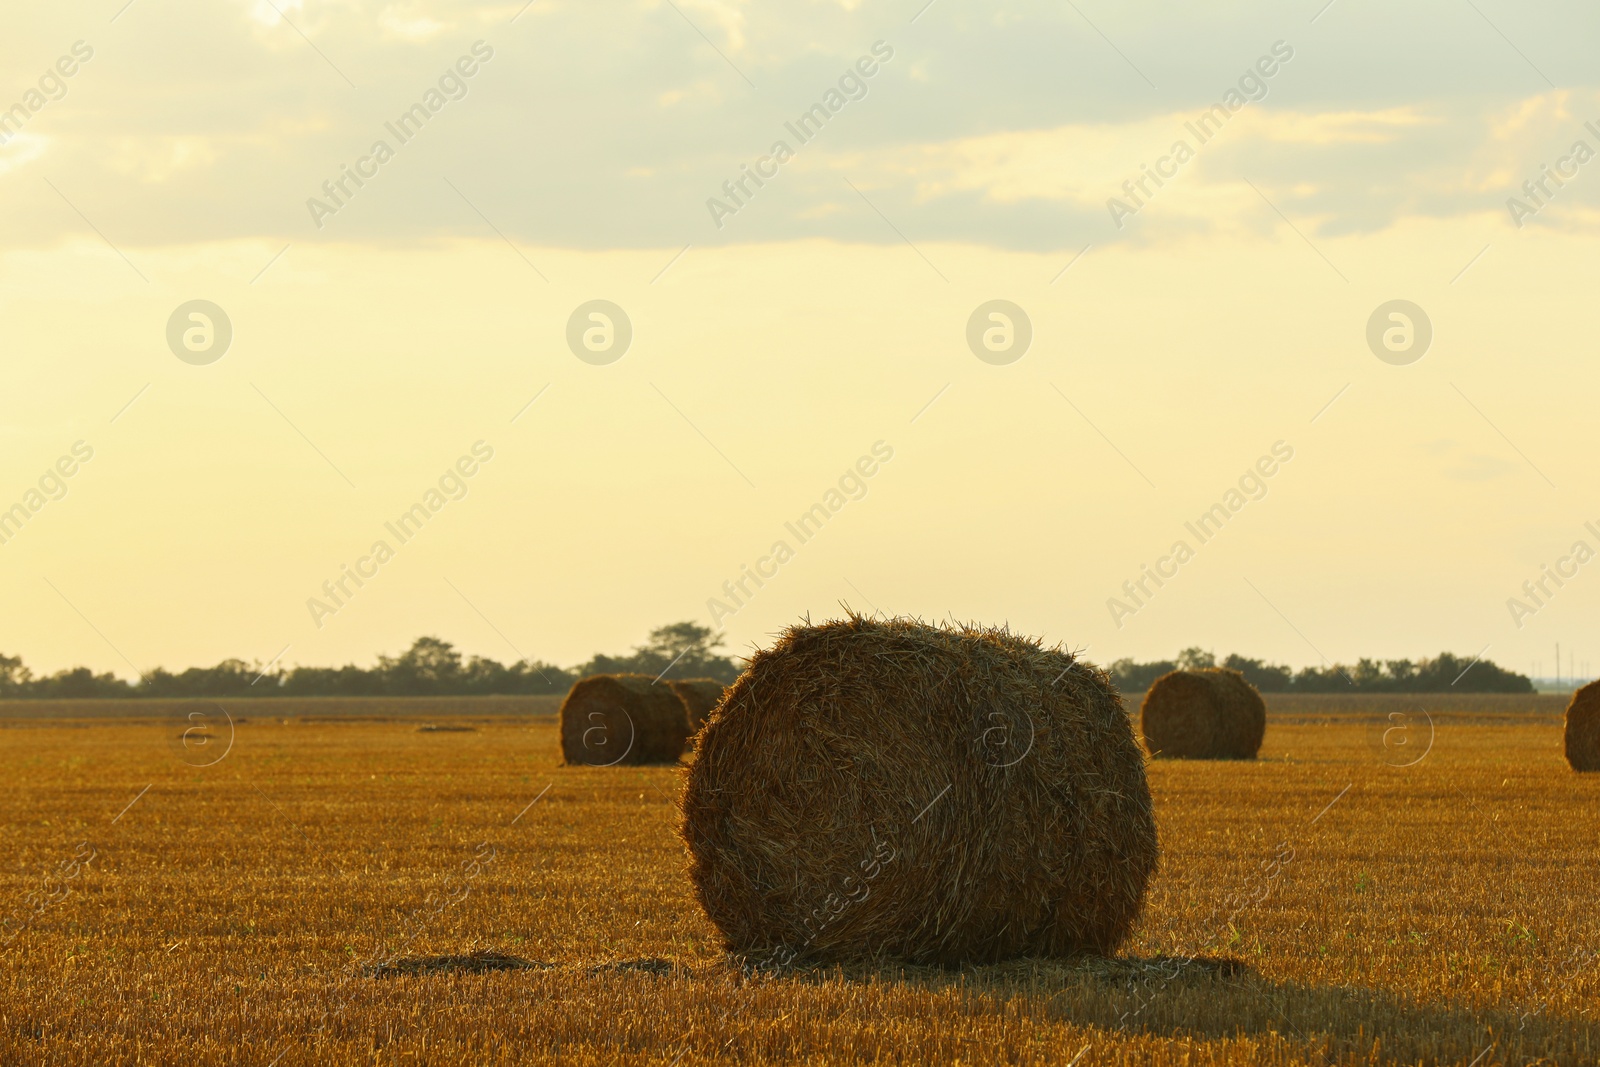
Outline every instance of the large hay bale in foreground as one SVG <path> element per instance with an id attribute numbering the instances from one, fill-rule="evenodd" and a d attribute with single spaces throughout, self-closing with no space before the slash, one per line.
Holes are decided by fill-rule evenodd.
<path id="1" fill-rule="evenodd" d="M 1258 691 L 1237 671 L 1220 668 L 1173 671 L 1157 679 L 1146 694 L 1141 707 L 1141 729 L 1147 749 L 1153 757 L 1192 759 L 1255 759 L 1265 733 L 1265 704 Z"/>
<path id="2" fill-rule="evenodd" d="M 684 705 L 668 684 L 655 684 L 648 675 L 620 674 L 585 677 L 572 687 L 560 708 L 561 741 L 565 762 L 570 765 L 606 766 L 622 764 L 675 763 L 681 756 L 688 731 Z"/>
<path id="3" fill-rule="evenodd" d="M 1573 769 L 1580 772 L 1600 771 L 1600 680 L 1581 687 L 1573 695 L 1565 714 L 1564 742 L 1566 758 Z"/>
<path id="4" fill-rule="evenodd" d="M 723 684 L 709 677 L 668 682 L 685 707 L 690 734 L 697 733 L 705 724 L 712 710 L 721 700 L 726 690 Z"/>
<path id="5" fill-rule="evenodd" d="M 699 750 L 683 799 L 683 833 L 692 855 L 691 876 L 699 900 L 730 951 L 764 961 L 884 958 L 944 964 L 1115 950 L 1137 918 L 1159 853 L 1143 759 L 1119 698 L 1103 670 L 1002 630 L 929 626 L 909 620 L 852 618 L 790 628 L 774 647 L 757 653 L 697 739 Z"/>

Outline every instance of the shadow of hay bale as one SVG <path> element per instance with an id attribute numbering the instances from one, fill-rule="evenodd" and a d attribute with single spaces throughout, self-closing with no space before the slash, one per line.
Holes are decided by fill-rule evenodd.
<path id="1" fill-rule="evenodd" d="M 683 969 L 671 961 L 659 958 L 641 958 L 608 962 L 588 967 L 585 973 L 591 977 L 609 974 L 642 973 L 658 976 L 670 975 Z"/>
<path id="2" fill-rule="evenodd" d="M 361 969 L 364 977 L 381 978 L 430 975 L 442 973 L 463 973 L 476 974 L 505 971 L 546 970 L 555 965 L 542 961 L 530 960 L 491 950 L 482 950 L 470 953 L 397 958 Z"/>
<path id="3" fill-rule="evenodd" d="M 1104 983 L 1139 982 L 1154 976 L 1167 980 L 1235 979 L 1255 974 L 1248 962 L 1232 957 L 1109 957 L 1086 954 L 1062 958 L 1022 958 L 989 964 L 915 964 L 889 959 L 823 963 L 800 960 L 781 968 L 768 965 L 769 957 L 753 958 L 731 955 L 726 960 L 744 975 L 807 981 L 837 979 L 849 982 L 881 981 L 938 988 L 954 984 L 1024 991 L 1037 987 L 1084 981 Z"/>
<path id="4" fill-rule="evenodd" d="M 1600 1028 L 1588 1020 L 1550 1016 L 1501 1006 L 1479 1010 L 1451 1001 L 1420 1002 L 1411 996 L 1360 986 L 1333 986 L 1274 980 L 1251 969 L 1175 967 L 1180 961 L 1157 958 L 1097 971 L 1090 968 L 1065 981 L 1051 999 L 1050 1016 L 1116 1030 L 1175 1038 L 1216 1039 L 1271 1035 L 1305 1044 L 1318 1056 L 1333 1062 L 1366 1062 L 1381 1050 L 1382 1062 L 1427 1063 L 1577 1063 L 1591 1057 Z"/>
<path id="5" fill-rule="evenodd" d="M 1592 1063 L 1600 1038 L 1600 1021 L 1542 1011 L 1538 1005 L 1500 1005 L 1482 1010 L 1451 1000 L 1422 1001 L 1381 989 L 1275 980 L 1245 961 L 1230 957 L 1086 957 L 1021 960 L 948 968 L 894 963 L 794 966 L 783 972 L 742 973 L 754 984 L 789 982 L 809 986 L 848 985 L 871 997 L 871 986 L 911 987 L 956 1000 L 942 999 L 951 1026 L 981 1025 L 985 1020 L 1019 1014 L 1122 1034 L 1137 1034 L 1179 1041 L 1248 1038 L 1282 1041 L 1307 1050 L 1292 1062 L 1457 1064 Z M 774 1011 L 792 1003 L 792 997 L 778 997 Z"/>

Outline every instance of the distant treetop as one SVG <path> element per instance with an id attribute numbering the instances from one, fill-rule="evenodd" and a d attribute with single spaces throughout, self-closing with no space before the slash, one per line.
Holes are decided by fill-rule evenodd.
<path id="1" fill-rule="evenodd" d="M 1489 660 L 1464 658 L 1443 651 L 1435 658 L 1414 662 L 1407 659 L 1380 661 L 1364 658 L 1352 666 L 1340 664 L 1295 670 L 1231 653 L 1220 665 L 1240 672 L 1261 692 L 1299 692 L 1318 693 L 1365 692 L 1436 693 L 1440 692 L 1531 693 L 1535 690 L 1530 678 L 1500 667 Z M 1127 658 L 1115 661 L 1108 667 L 1118 688 L 1126 692 L 1143 691 L 1159 676 L 1176 669 L 1199 669 L 1218 665 L 1213 654 L 1197 648 L 1184 649 L 1175 660 L 1139 663 Z"/>
<path id="2" fill-rule="evenodd" d="M 742 667 L 719 650 L 724 639 L 708 627 L 687 621 L 656 628 L 643 644 L 624 656 L 598 654 L 571 669 L 524 659 L 508 665 L 478 655 L 466 660 L 450 642 L 431 636 L 420 637 L 399 657 L 380 656 L 375 666 L 267 668 L 231 658 L 209 668 L 191 668 L 175 674 L 158 667 L 145 672 L 142 681 L 130 683 L 110 673 L 96 674 L 84 666 L 36 678 L 18 657 L 0 655 L 0 698 L 37 699 L 241 697 L 260 696 L 511 695 L 564 694 L 578 678 L 595 673 L 639 673 L 671 679 L 708 677 L 730 684 Z"/>
<path id="3" fill-rule="evenodd" d="M 644 643 L 625 655 L 596 654 L 583 663 L 567 668 L 524 658 L 508 665 L 480 656 L 465 657 L 450 643 L 432 635 L 420 637 L 400 656 L 380 655 L 375 666 L 266 668 L 237 659 L 227 659 L 210 668 L 191 668 L 176 674 L 154 667 L 138 683 L 79 667 L 36 678 L 18 657 L 0 655 L 0 698 L 23 699 L 134 697 L 164 698 L 273 696 L 518 695 L 564 694 L 578 678 L 599 673 L 638 673 L 674 679 L 709 677 L 730 685 L 743 666 L 721 651 L 724 639 L 710 628 L 689 620 L 652 629 Z M 1362 658 L 1356 664 L 1294 669 L 1232 654 L 1219 664 L 1239 671 L 1262 692 L 1453 692 L 1532 693 L 1533 682 L 1486 659 L 1472 660 L 1444 652 L 1432 659 L 1376 661 Z M 1108 665 L 1115 684 L 1125 692 L 1143 691 L 1159 676 L 1175 669 L 1199 669 L 1219 665 L 1213 653 L 1191 646 L 1171 660 L 1140 663 L 1126 657 Z"/>

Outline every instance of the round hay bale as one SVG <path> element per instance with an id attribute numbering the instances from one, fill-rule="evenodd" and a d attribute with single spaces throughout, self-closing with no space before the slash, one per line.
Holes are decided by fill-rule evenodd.
<path id="1" fill-rule="evenodd" d="M 604 766 L 678 762 L 689 730 L 683 703 L 668 684 L 653 684 L 653 679 L 643 674 L 592 675 L 577 682 L 568 693 L 559 710 L 563 756 L 568 765 Z"/>
<path id="2" fill-rule="evenodd" d="M 942 964 L 1113 951 L 1130 932 L 1159 855 L 1142 754 L 1118 695 L 1101 669 L 1002 630 L 853 617 L 788 629 L 774 647 L 756 653 L 701 734 L 682 803 L 695 894 L 730 951 L 765 962 L 886 958 Z"/>
<path id="3" fill-rule="evenodd" d="M 1141 729 L 1147 749 L 1153 757 L 1192 759 L 1255 759 L 1265 732 L 1265 703 L 1257 690 L 1237 671 L 1220 668 L 1173 671 L 1157 679 L 1146 694 L 1141 707 Z"/>
<path id="4" fill-rule="evenodd" d="M 705 724 L 712 710 L 721 700 L 726 690 L 724 684 L 709 678 L 674 681 L 668 683 L 684 705 L 691 734 L 697 733 Z"/>
<path id="5" fill-rule="evenodd" d="M 1565 714 L 1564 738 L 1565 754 L 1570 766 L 1580 772 L 1600 771 L 1600 680 L 1579 688 L 1573 695 Z"/>

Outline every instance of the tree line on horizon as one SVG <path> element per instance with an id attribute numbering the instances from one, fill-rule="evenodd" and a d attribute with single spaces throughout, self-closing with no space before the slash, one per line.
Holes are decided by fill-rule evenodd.
<path id="1" fill-rule="evenodd" d="M 1414 693 L 1460 692 L 1489 693 L 1532 693 L 1536 691 L 1530 678 L 1503 668 L 1486 659 L 1473 660 L 1442 651 L 1436 658 L 1414 661 L 1407 659 L 1378 661 L 1363 657 L 1353 666 L 1336 663 L 1326 667 L 1306 667 L 1299 670 L 1230 653 L 1219 665 L 1212 653 L 1193 646 L 1180 652 L 1176 660 L 1140 663 L 1128 658 L 1116 660 L 1107 667 L 1120 691 L 1137 692 L 1145 690 L 1160 676 L 1176 669 L 1201 669 L 1219 666 L 1238 671 L 1261 692 L 1337 693 L 1342 692 L 1380 693 L 1385 692 Z"/>
<path id="2" fill-rule="evenodd" d="M 0 699 L 163 698 L 293 696 L 562 695 L 580 678 L 595 674 L 633 673 L 680 678 L 708 677 L 730 685 L 742 670 L 742 662 L 719 651 L 724 639 L 710 628 L 687 620 L 653 629 L 645 643 L 622 655 L 598 654 L 571 668 L 523 658 L 508 665 L 483 656 L 465 657 L 448 642 L 432 636 L 420 637 L 400 656 L 380 655 L 375 666 L 268 668 L 232 658 L 208 668 L 190 668 L 176 674 L 156 667 L 134 681 L 80 667 L 35 677 L 19 658 L 0 654 Z M 1484 659 L 1475 661 L 1444 652 L 1432 659 L 1379 661 L 1363 658 L 1352 666 L 1305 667 L 1299 670 L 1230 653 L 1219 665 L 1213 653 L 1191 646 L 1174 659 L 1139 663 L 1130 658 L 1117 659 L 1106 668 L 1122 692 L 1141 692 L 1162 675 L 1173 670 L 1220 666 L 1239 671 L 1262 692 L 1417 692 L 1533 693 L 1532 680 Z"/>
<path id="3" fill-rule="evenodd" d="M 35 677 L 19 657 L 0 655 L 0 699 L 187 698 L 317 696 L 531 695 L 564 695 L 578 679 L 592 674 L 637 673 L 674 679 L 710 677 L 729 685 L 743 668 L 719 650 L 724 640 L 710 628 L 688 621 L 655 628 L 645 643 L 622 655 L 597 654 L 571 669 L 525 658 L 508 665 L 477 655 L 466 658 L 448 642 L 432 636 L 420 637 L 400 656 L 379 656 L 376 666 L 265 668 L 260 664 L 230 658 L 210 668 L 190 668 L 177 674 L 156 667 L 134 681 L 80 667 Z"/>

